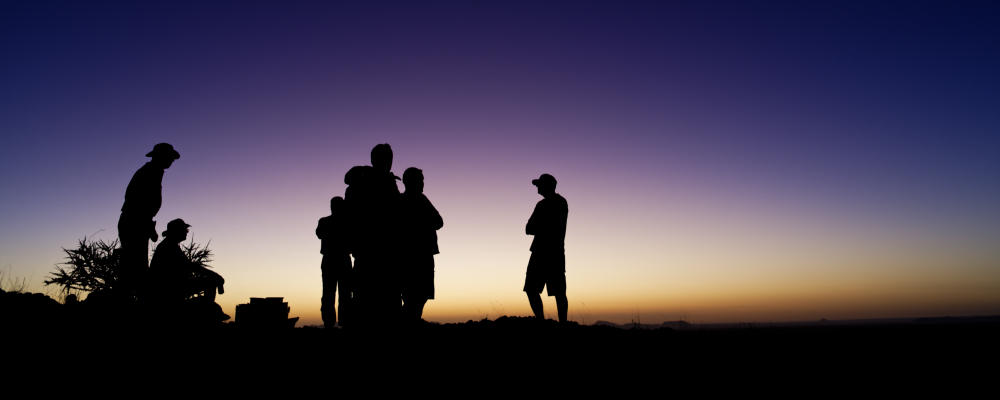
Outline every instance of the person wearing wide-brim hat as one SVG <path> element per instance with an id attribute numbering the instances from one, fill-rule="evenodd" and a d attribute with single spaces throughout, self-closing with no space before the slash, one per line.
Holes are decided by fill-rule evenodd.
<path id="1" fill-rule="evenodd" d="M 175 160 L 180 159 L 180 155 L 169 143 L 158 143 L 145 155 L 152 159 L 138 169 L 132 177 L 127 187 L 118 225 L 118 231 L 121 249 L 119 279 L 114 290 L 125 300 L 132 300 L 142 296 L 145 278 L 148 268 L 148 255 L 149 241 L 157 241 L 158 237 L 156 231 L 154 218 L 160 209 L 162 201 L 162 180 L 165 169 L 169 168 Z"/>
<path id="2" fill-rule="evenodd" d="M 187 239 L 188 232 L 191 225 L 179 218 L 168 222 L 167 230 L 163 232 L 163 240 L 156 248 L 149 269 L 151 296 L 155 302 L 163 304 L 175 304 L 181 302 L 195 294 L 203 294 L 207 302 L 214 302 L 216 289 L 220 295 L 224 292 L 224 279 L 218 274 L 189 260 L 180 247 L 180 243 Z"/>

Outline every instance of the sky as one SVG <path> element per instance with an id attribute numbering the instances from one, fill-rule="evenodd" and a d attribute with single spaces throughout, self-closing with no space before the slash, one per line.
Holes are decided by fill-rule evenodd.
<path id="1" fill-rule="evenodd" d="M 344 192 L 343 175 L 351 166 L 368 164 L 373 145 L 390 143 L 397 175 L 411 165 L 424 169 L 425 193 L 444 217 L 436 260 L 436 299 L 427 303 L 425 319 L 446 322 L 531 314 L 522 289 L 531 240 L 523 228 L 539 196 L 530 181 L 542 173 L 552 173 L 569 205 L 566 257 L 570 319 L 580 323 L 683 320 L 705 323 L 999 314 L 1000 310 L 1000 18 L 1000 6 L 988 1 L 686 2 L 571 1 L 351 2 L 66 2 L 44 1 L 5 2 L 0 8 L 0 249 L 0 272 L 5 280 L 25 280 L 28 290 L 59 296 L 59 289 L 42 283 L 79 238 L 113 240 L 127 182 L 156 142 L 170 142 L 182 155 L 165 174 L 158 230 L 178 216 L 192 225 L 189 237 L 214 251 L 213 269 L 226 277 L 226 293 L 216 299 L 228 314 L 251 297 L 284 297 L 302 325 L 320 324 L 321 273 L 316 221 L 329 213 L 329 198 Z M 547 316 L 554 317 L 554 299 L 544 296 Z"/>

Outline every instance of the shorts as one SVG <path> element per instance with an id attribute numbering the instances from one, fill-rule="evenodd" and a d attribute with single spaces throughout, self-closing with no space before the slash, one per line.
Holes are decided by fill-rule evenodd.
<path id="1" fill-rule="evenodd" d="M 523 291 L 531 293 L 541 293 L 543 286 L 547 288 L 547 296 L 566 295 L 565 254 L 562 252 L 532 252 L 528 265 L 524 287 Z"/>

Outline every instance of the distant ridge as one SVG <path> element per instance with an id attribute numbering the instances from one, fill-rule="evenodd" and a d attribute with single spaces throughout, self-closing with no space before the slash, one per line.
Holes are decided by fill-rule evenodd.
<path id="1" fill-rule="evenodd" d="M 645 324 L 635 323 L 617 324 L 612 322 L 600 320 L 591 325 L 595 326 L 612 327 L 622 329 L 659 329 L 663 328 L 676 329 L 684 329 L 692 327 L 692 324 L 686 321 L 681 320 L 673 321 L 666 321 L 659 324 Z"/>
<path id="2" fill-rule="evenodd" d="M 936 324 L 949 323 L 1000 323 L 1000 316 L 980 316 L 958 317 L 949 317 L 932 317 L 918 318 L 913 321 L 916 323 L 932 323 Z"/>
<path id="3" fill-rule="evenodd" d="M 621 324 L 600 320 L 592 324 L 593 326 L 612 327 L 622 329 L 656 329 L 665 328 L 682 330 L 687 329 L 727 329 L 750 328 L 783 327 L 838 326 L 889 325 L 924 324 L 957 324 L 1000 323 L 1000 315 L 988 315 L 984 316 L 952 316 L 905 318 L 884 318 L 837 320 L 822 319 L 809 321 L 755 322 L 710 323 L 698 324 L 681 320 L 673 321 L 667 321 L 657 324 L 625 323 Z"/>

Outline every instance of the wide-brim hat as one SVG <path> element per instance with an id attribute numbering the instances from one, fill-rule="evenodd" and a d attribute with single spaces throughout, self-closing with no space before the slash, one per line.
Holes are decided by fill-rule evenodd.
<path id="1" fill-rule="evenodd" d="M 146 157 L 163 156 L 175 160 L 180 158 L 180 154 L 173 148 L 173 146 L 167 143 L 159 143 L 154 146 L 153 150 L 146 154 Z"/>
<path id="2" fill-rule="evenodd" d="M 170 221 L 167 225 L 167 229 L 164 233 L 177 231 L 178 232 L 182 232 L 192 225 L 186 223 L 183 219 L 178 218 Z"/>

